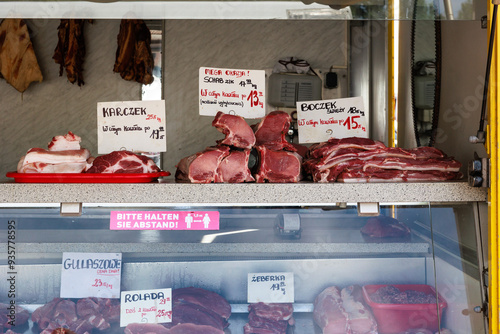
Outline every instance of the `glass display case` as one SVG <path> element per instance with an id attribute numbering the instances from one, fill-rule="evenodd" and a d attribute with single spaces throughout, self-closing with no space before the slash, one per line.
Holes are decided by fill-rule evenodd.
<path id="1" fill-rule="evenodd" d="M 172 289 L 172 323 L 161 325 L 170 328 L 175 323 L 191 323 L 200 326 L 211 322 L 199 316 L 186 316 L 176 303 L 176 293 L 190 289 L 216 294 L 230 305 L 230 315 L 221 330 L 226 333 L 261 333 L 262 328 L 244 329 L 249 324 L 256 326 L 252 307 L 262 300 L 268 305 L 291 305 L 294 314 L 286 320 L 285 333 L 326 333 L 330 330 L 339 330 L 338 315 L 333 308 L 338 307 L 349 329 L 364 324 L 366 333 L 482 333 L 486 331 L 483 249 L 481 230 L 484 226 L 486 205 L 481 200 L 485 194 L 481 189 L 464 187 L 459 182 L 447 193 L 446 186 L 441 185 L 444 202 L 327 202 L 335 198 L 360 199 L 373 196 L 377 191 L 388 192 L 384 185 L 370 185 L 364 194 L 347 192 L 324 197 L 319 186 L 317 194 L 303 195 L 304 203 L 296 203 L 297 195 L 283 196 L 272 192 L 273 185 L 258 185 L 266 193 L 241 195 L 237 185 L 226 194 L 217 187 L 200 189 L 201 203 L 188 203 L 197 196 L 171 191 L 177 186 L 197 185 L 148 184 L 153 189 L 171 190 L 148 199 L 159 203 L 108 203 L 107 193 L 103 192 L 100 204 L 70 203 L 70 196 L 85 198 L 83 187 L 97 189 L 95 185 L 63 185 L 74 194 L 55 194 L 54 198 L 36 203 L 37 185 L 3 184 L 5 196 L 12 196 L 16 187 L 19 203 L 3 204 L 0 213 L 3 223 L 0 232 L 2 252 L 10 255 L 1 259 L 2 277 L 13 278 L 0 282 L 0 290 L 14 292 L 15 298 L 3 293 L 0 302 L 7 305 L 12 302 L 31 313 L 28 323 L 11 329 L 20 333 L 40 333 L 51 322 L 78 332 L 68 320 L 54 315 L 54 303 L 83 303 L 86 297 L 54 299 L 65 294 L 62 284 L 68 254 L 121 254 L 119 291 L 154 291 L 158 289 Z M 293 296 L 285 304 L 251 290 L 254 278 L 288 274 L 285 294 Z M 105 331 L 94 327 L 91 333 L 147 333 L 149 329 L 121 324 L 116 318 Z M 216 213 L 209 228 L 197 217 L 190 224 L 181 214 Z M 51 304 L 53 309 L 44 323 L 36 310 Z M 73 278 L 74 291 L 85 291 L 85 279 Z M 387 302 L 376 291 L 402 294 Z M 102 288 L 94 301 L 110 298 L 109 289 Z M 118 185 L 114 190 L 115 200 L 123 190 L 138 185 Z M 324 294 L 338 291 L 340 300 L 329 296 L 328 303 L 321 303 Z M 432 299 L 423 302 L 412 299 L 414 294 Z M 286 190 L 296 185 L 274 185 L 274 189 Z M 131 199 L 145 197 L 143 192 L 130 193 Z M 460 201 L 448 201 L 457 193 L 462 189 Z M 348 300 L 360 292 L 354 307 Z M 324 317 L 337 325 L 326 328 Z M 108 275 L 98 277 L 106 287 Z M 23 195 L 23 188 L 32 188 L 33 193 Z M 368 327 L 359 320 L 373 319 Z M 408 185 L 407 190 L 414 190 L 421 185 Z M 267 282 L 266 289 L 272 290 L 274 282 Z M 418 200 L 419 193 L 406 198 Z M 63 204 L 50 202 L 66 198 Z M 23 204 L 29 198 L 31 205 Z"/>

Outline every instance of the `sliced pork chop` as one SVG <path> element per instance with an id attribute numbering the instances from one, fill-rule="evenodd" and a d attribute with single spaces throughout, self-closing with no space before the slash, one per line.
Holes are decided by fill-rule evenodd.
<path id="1" fill-rule="evenodd" d="M 218 141 L 218 144 L 226 145 L 244 149 L 251 149 L 255 144 L 256 139 L 253 131 L 242 116 L 231 115 L 218 112 L 213 121 L 212 124 L 215 128 L 226 136 L 223 140 Z"/>
<path id="2" fill-rule="evenodd" d="M 295 152 L 291 152 L 283 150 L 275 151 L 263 146 L 256 146 L 259 156 L 259 161 L 257 171 L 255 175 L 256 182 L 261 183 L 267 182 L 274 183 L 292 183 L 299 182 L 302 178 L 302 173 L 301 169 L 302 161 L 302 157 Z"/>
<path id="3" fill-rule="evenodd" d="M 256 142 L 256 146 L 264 146 L 273 150 L 281 150 L 283 149 L 294 152 L 296 148 L 286 140 L 286 135 L 290 127 L 291 117 L 289 114 L 283 111 L 273 111 L 265 116 L 256 126 L 255 132 Z"/>

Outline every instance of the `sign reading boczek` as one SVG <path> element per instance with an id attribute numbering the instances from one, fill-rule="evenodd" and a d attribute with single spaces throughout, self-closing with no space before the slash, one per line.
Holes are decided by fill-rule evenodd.
<path id="1" fill-rule="evenodd" d="M 122 257 L 122 253 L 83 253 L 65 252 L 63 254 L 61 276 L 60 298 L 85 298 L 89 297 L 108 298 L 120 298 L 120 293 L 121 271 Z"/>
<path id="2" fill-rule="evenodd" d="M 315 101 L 297 102 L 297 113 L 298 137 L 300 143 L 315 143 L 324 142 L 331 138 L 362 137 L 367 137 L 368 133 L 367 114 L 364 105 L 362 97 L 349 98 Z"/>
<path id="3" fill-rule="evenodd" d="M 127 150 L 135 152 L 165 152 L 167 148 L 166 144 L 165 115 L 165 104 L 162 99 L 161 101 L 132 101 L 98 102 L 97 107 L 98 131 L 98 154 L 105 154 L 119 150 Z"/>
<path id="4" fill-rule="evenodd" d="M 259 70 L 222 69 L 216 68 L 200 67 L 199 72 L 199 111 L 200 115 L 209 116 L 214 116 L 220 111 L 229 114 L 234 114 L 246 118 L 261 118 L 265 116 L 265 70 Z"/>
<path id="5" fill-rule="evenodd" d="M 110 218 L 110 229 L 113 230 L 219 230 L 219 211 L 111 211 Z"/>

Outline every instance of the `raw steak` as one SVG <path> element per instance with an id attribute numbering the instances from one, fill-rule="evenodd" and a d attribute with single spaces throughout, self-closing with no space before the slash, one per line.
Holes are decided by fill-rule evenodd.
<path id="1" fill-rule="evenodd" d="M 262 183 L 266 182 L 275 183 L 280 183 L 297 182 L 301 180 L 302 176 L 301 169 L 302 161 L 302 157 L 295 152 L 290 152 L 282 150 L 278 151 L 272 150 L 264 146 L 256 146 L 259 156 L 259 161 L 256 174 L 254 175 L 257 183 Z"/>
<path id="2" fill-rule="evenodd" d="M 242 116 L 231 115 L 218 112 L 213 121 L 212 125 L 225 135 L 224 139 L 218 141 L 218 144 L 226 145 L 244 149 L 251 149 L 255 144 L 256 139 L 253 131 Z"/>
<path id="3" fill-rule="evenodd" d="M 322 330 L 324 334 L 344 334 L 349 333 L 349 327 L 347 315 L 342 306 L 341 291 L 334 285 L 323 290 L 315 299 L 314 303 L 313 318 L 315 322 Z"/>
<path id="4" fill-rule="evenodd" d="M 216 181 L 217 175 L 217 170 L 222 160 L 230 154 L 230 147 L 222 145 L 217 147 L 209 147 L 203 151 L 184 158 L 178 163 L 175 176 L 176 180 L 187 181 L 194 183 L 211 183 Z"/>
<path id="5" fill-rule="evenodd" d="M 250 154 L 250 150 L 246 150 L 242 151 L 232 150 L 229 155 L 224 158 L 220 163 L 217 169 L 215 178 L 215 182 L 228 183 L 234 183 L 251 182 L 255 181 L 254 177 L 252 176 L 248 166 Z"/>
<path id="6" fill-rule="evenodd" d="M 409 228 L 406 225 L 394 218 L 382 215 L 378 216 L 369 218 L 364 226 L 361 228 L 360 232 L 364 235 L 368 237 L 375 238 L 380 238 L 395 237 L 399 238 L 404 237 L 408 237 L 411 232 Z"/>
<path id="7" fill-rule="evenodd" d="M 349 328 L 353 334 L 377 334 L 377 324 L 369 308 L 364 302 L 362 294 L 362 288 L 356 285 L 347 287 L 341 290 L 342 306 L 347 314 Z"/>
<path id="8" fill-rule="evenodd" d="M 185 303 L 189 303 L 201 306 L 213 311 L 226 320 L 230 317 L 231 313 L 231 307 L 227 300 L 223 297 L 216 293 L 205 289 L 192 287 L 186 287 L 172 290 L 172 304 L 173 306 Z"/>
<path id="9" fill-rule="evenodd" d="M 0 328 L 12 328 L 10 321 L 14 320 L 8 317 L 10 310 L 11 304 L 0 303 Z M 28 311 L 21 307 L 16 305 L 14 310 L 15 310 L 15 326 L 21 326 L 25 324 L 29 320 L 30 316 Z"/>
<path id="10" fill-rule="evenodd" d="M 244 334 L 286 334 L 288 325 L 294 325 L 293 314 L 293 305 L 289 303 L 264 303 L 263 302 L 250 304 L 248 307 L 249 313 L 248 322 L 244 327 Z"/>
<path id="11" fill-rule="evenodd" d="M 210 326 L 203 325 L 199 325 L 187 323 L 183 323 L 185 324 L 179 324 L 171 328 L 167 333 L 168 334 L 224 334 L 224 331 L 215 328 Z M 142 334 L 146 334 L 143 332 L 139 333 Z"/>
<path id="12" fill-rule="evenodd" d="M 92 165 L 85 173 L 153 173 L 161 171 L 156 165 L 153 160 L 145 156 L 135 154 L 128 151 L 113 151 L 111 153 L 97 157 L 93 160 Z"/>
<path id="13" fill-rule="evenodd" d="M 196 304 L 190 303 L 181 303 L 173 306 L 172 313 L 172 320 L 171 324 L 174 325 L 185 323 L 190 323 L 198 325 L 205 325 L 213 327 L 222 330 L 228 326 L 226 319 L 222 317 L 218 314 L 212 310 Z"/>
<path id="14" fill-rule="evenodd" d="M 159 324 L 147 323 L 133 323 L 126 326 L 124 332 L 126 334 L 167 334 L 171 332 L 168 329 L 163 326 Z"/>
<path id="15" fill-rule="evenodd" d="M 289 129 L 291 120 L 291 116 L 287 113 L 283 111 L 273 111 L 265 116 L 256 126 L 255 132 L 256 142 L 256 146 L 263 146 L 273 150 L 280 150 L 285 149 L 291 151 L 296 151 L 296 148 L 286 140 L 286 135 Z"/>
<path id="16" fill-rule="evenodd" d="M 54 136 L 51 141 L 48 145 L 48 151 L 57 151 L 78 150 L 82 149 L 80 148 L 81 137 L 77 136 L 70 131 L 66 135 L 62 135 Z"/>

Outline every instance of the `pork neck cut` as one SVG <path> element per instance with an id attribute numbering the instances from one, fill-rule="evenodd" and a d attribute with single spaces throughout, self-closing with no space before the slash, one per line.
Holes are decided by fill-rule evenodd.
<path id="1" fill-rule="evenodd" d="M 256 174 L 254 175 L 257 183 L 262 183 L 266 182 L 277 183 L 292 183 L 299 182 L 302 178 L 301 168 L 302 162 L 302 157 L 295 152 L 291 152 L 283 150 L 276 151 L 269 149 L 265 146 L 257 146 L 256 148 L 258 152 L 259 160 Z"/>
<path id="2" fill-rule="evenodd" d="M 255 144 L 256 139 L 253 130 L 247 123 L 244 118 L 240 116 L 227 114 L 220 112 L 218 112 L 213 121 L 212 124 L 216 129 L 225 135 L 225 139 L 217 141 L 216 143 L 244 149 L 251 149 Z"/>
<path id="3" fill-rule="evenodd" d="M 91 167 L 85 172 L 90 173 L 152 173 L 159 172 L 160 170 L 153 160 L 145 156 L 140 155 L 127 151 L 113 151 L 111 153 L 97 157 L 93 160 Z"/>
<path id="4" fill-rule="evenodd" d="M 256 146 L 263 146 L 273 150 L 283 150 L 296 151 L 296 148 L 286 140 L 286 136 L 290 127 L 291 117 L 289 114 L 283 111 L 273 111 L 265 116 L 255 127 Z"/>

